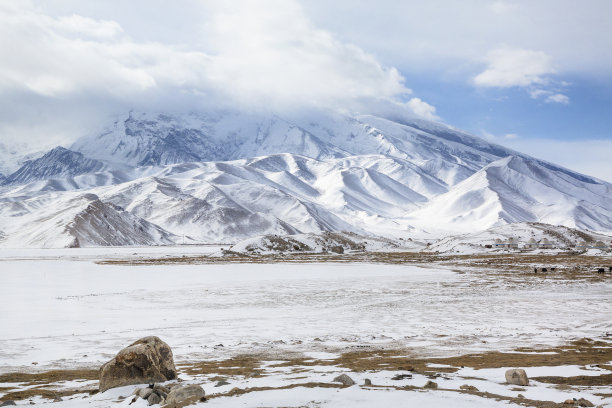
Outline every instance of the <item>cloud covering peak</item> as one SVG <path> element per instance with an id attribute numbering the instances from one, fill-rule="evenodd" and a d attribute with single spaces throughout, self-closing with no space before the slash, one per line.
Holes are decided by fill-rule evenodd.
<path id="1" fill-rule="evenodd" d="M 292 1 L 265 0 L 255 3 L 247 1 L 223 2 L 209 2 L 205 4 L 207 19 L 202 22 L 202 40 L 191 44 L 172 44 L 156 42 L 137 42 L 117 21 L 99 20 L 75 14 L 55 17 L 46 14 L 30 3 L 1 4 L 0 12 L 0 52 L 3 62 L 0 67 L 0 89 L 31 93 L 48 97 L 68 98 L 85 94 L 92 98 L 113 98 L 133 104 L 155 98 L 176 100 L 178 95 L 250 105 L 294 105 L 311 104 L 327 106 L 343 105 L 360 98 L 395 98 L 410 92 L 398 70 L 381 65 L 374 57 L 356 46 L 338 41 L 330 33 L 313 27 L 298 4 Z"/>

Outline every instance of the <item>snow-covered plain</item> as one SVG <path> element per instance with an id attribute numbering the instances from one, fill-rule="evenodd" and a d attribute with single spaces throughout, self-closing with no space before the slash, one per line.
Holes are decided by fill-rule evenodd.
<path id="1" fill-rule="evenodd" d="M 366 346 L 393 349 L 405 349 L 409 356 L 454 356 L 486 350 L 512 350 L 517 347 L 560 344 L 583 337 L 599 338 L 612 330 L 612 283 L 608 280 L 593 282 L 528 278 L 517 280 L 470 270 L 457 271 L 433 265 L 428 266 L 361 264 L 225 264 L 134 266 L 96 264 L 100 259 L 192 254 L 215 252 L 219 247 L 192 247 L 178 248 L 118 248 L 67 250 L 5 250 L 0 252 L 2 295 L 0 310 L 0 373 L 61 368 L 96 368 L 135 339 L 156 334 L 173 348 L 176 363 L 224 359 L 240 354 L 264 353 L 268 355 L 326 358 Z M 214 399 L 208 403 L 214 406 L 358 406 L 400 405 L 409 400 L 417 406 L 497 406 L 505 403 L 457 393 L 395 392 L 383 388 L 313 389 L 299 387 Z M 248 379 L 231 379 L 231 385 L 219 388 L 204 384 L 207 394 L 229 391 L 232 387 L 277 386 L 309 381 L 328 382 L 344 368 L 311 366 L 299 381 L 290 379 L 296 375 L 280 370 L 277 375 Z M 510 386 L 503 385 L 503 369 L 473 370 L 467 368 L 444 380 L 437 380 L 442 388 L 456 388 L 466 382 L 459 377 L 479 377 L 478 389 L 516 397 Z M 56 406 L 110 406 L 119 395 L 130 395 L 133 386 L 78 400 L 65 400 Z M 528 398 L 562 400 L 576 396 L 541 383 L 523 393 Z M 534 370 L 535 375 L 590 375 L 584 367 L 569 366 Z M 360 384 L 368 377 L 376 384 L 389 383 L 390 372 L 350 373 Z M 416 375 L 412 379 L 390 385 L 424 385 L 428 378 Z M 585 390 L 584 397 L 596 403 L 604 400 Z M 116 404 L 128 405 L 129 399 Z"/>

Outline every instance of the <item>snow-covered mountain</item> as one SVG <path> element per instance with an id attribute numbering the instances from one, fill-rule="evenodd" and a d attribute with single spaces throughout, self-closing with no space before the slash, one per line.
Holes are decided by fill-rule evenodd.
<path id="1" fill-rule="evenodd" d="M 100 161 L 85 157 L 82 153 L 69 150 L 62 147 L 56 147 L 39 158 L 26 161 L 17 171 L 6 177 L 2 184 L 23 184 L 34 181 L 65 177 L 75 176 L 81 174 L 98 172 L 108 167 Z"/>
<path id="2" fill-rule="evenodd" d="M 424 221 L 435 218 L 439 226 L 448 230 L 468 230 L 475 227 L 485 228 L 489 226 L 527 221 L 602 231 L 612 231 L 612 185 L 533 159 L 522 157 L 510 156 L 491 163 L 460 183 L 452 187 L 449 191 L 434 198 L 427 205 L 411 214 L 416 220 Z"/>
<path id="3" fill-rule="evenodd" d="M 176 115 L 131 112 L 113 119 L 107 128 L 79 139 L 69 149 L 57 148 L 8 175 L 0 190 L 0 245 L 62 246 L 67 245 L 91 245 L 168 242 L 184 236 L 191 242 L 233 242 L 257 235 L 272 234 L 284 235 L 340 231 L 396 237 L 408 235 L 483 230 L 493 226 L 519 222 L 540 222 L 605 232 L 612 232 L 612 185 L 533 158 L 464 133 L 442 124 L 416 119 L 393 120 L 369 115 L 351 115 L 320 111 L 280 116 L 275 114 L 217 111 Z M 93 234 L 97 227 L 123 231 L 119 240 Z M 102 224 L 79 222 L 86 213 L 90 218 L 96 211 L 106 216 L 96 217 Z M 96 205 L 87 204 L 88 211 L 70 203 L 91 202 L 94 196 Z M 129 225 L 139 226 L 130 239 Z"/>

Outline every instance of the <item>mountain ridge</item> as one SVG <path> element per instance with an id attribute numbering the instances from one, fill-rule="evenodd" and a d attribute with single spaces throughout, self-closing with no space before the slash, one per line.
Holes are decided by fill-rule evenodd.
<path id="1" fill-rule="evenodd" d="M 133 112 L 117 117 L 104 131 L 83 137 L 67 148 L 56 148 L 37 159 L 28 161 L 0 186 L 0 246 L 9 241 L 12 225 L 28 219 L 37 208 L 27 205 L 28 200 L 48 200 L 50 209 L 55 208 L 55 216 L 63 219 L 65 197 L 92 194 L 111 209 L 100 207 L 99 212 L 125 211 L 125 215 L 109 217 L 121 232 L 130 223 L 145 225 L 151 236 L 137 236 L 119 242 L 167 242 L 186 235 L 191 242 L 234 242 L 256 235 L 276 234 L 283 235 L 344 231 L 397 238 L 410 234 L 431 234 L 461 231 L 483 230 L 498 225 L 520 222 L 542 222 L 604 232 L 612 231 L 612 184 L 602 181 L 491 143 L 443 124 L 417 119 L 395 121 L 372 115 L 348 115 L 325 111 L 285 117 L 273 114 L 214 111 L 176 115 L 159 113 Z M 81 239 L 78 245 L 99 245 L 105 240 L 90 233 Z"/>

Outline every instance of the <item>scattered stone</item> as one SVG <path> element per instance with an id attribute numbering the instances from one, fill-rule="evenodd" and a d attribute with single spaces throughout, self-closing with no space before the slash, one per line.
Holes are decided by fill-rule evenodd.
<path id="1" fill-rule="evenodd" d="M 201 386 L 195 384 L 191 384 L 193 385 L 188 385 L 173 387 L 168 395 L 166 399 L 166 403 L 165 408 L 180 408 L 196 402 L 200 401 L 204 402 L 206 400 L 204 391 Z"/>
<path id="2" fill-rule="evenodd" d="M 581 398 L 577 400 L 577 404 L 581 407 L 594 407 L 594 404 L 587 400 L 583 398 Z"/>
<path id="3" fill-rule="evenodd" d="M 522 399 L 524 399 L 525 398 L 523 394 L 519 394 L 518 393 L 517 398 Z"/>
<path id="4" fill-rule="evenodd" d="M 474 391 L 478 392 L 479 391 L 475 386 L 464 384 L 465 385 L 461 385 L 460 388 L 462 390 L 470 391 Z"/>
<path id="5" fill-rule="evenodd" d="M 147 398 L 148 404 L 149 406 L 157 404 L 160 404 L 162 401 L 163 400 L 161 396 L 154 392 Z"/>
<path id="6" fill-rule="evenodd" d="M 60 397 L 56 397 L 56 399 L 55 397 L 53 401 L 54 403 L 57 402 L 61 402 L 64 400 Z"/>
<path id="7" fill-rule="evenodd" d="M 339 382 L 343 384 L 345 386 L 351 386 L 355 384 L 355 383 L 351 377 L 350 377 L 346 374 L 341 374 L 333 379 L 333 382 Z"/>
<path id="8" fill-rule="evenodd" d="M 338 245 L 339 246 L 332 246 L 330 249 L 330 251 L 338 254 L 342 254 L 344 253 L 344 249 L 343 247 Z"/>
<path id="9" fill-rule="evenodd" d="M 390 379 L 392 380 L 399 380 L 408 379 L 412 378 L 412 375 L 410 374 L 397 374 Z"/>
<path id="10" fill-rule="evenodd" d="M 578 399 L 575 398 L 570 400 L 569 399 L 564 401 L 563 402 L 564 405 L 572 405 L 582 407 L 594 407 L 593 403 L 590 401 L 586 399 L 582 398 Z"/>
<path id="11" fill-rule="evenodd" d="M 505 378 L 507 383 L 515 385 L 526 386 L 530 383 L 527 376 L 525 370 L 521 369 L 510 369 L 505 372 Z"/>
<path id="12" fill-rule="evenodd" d="M 129 385 L 160 382 L 171 380 L 177 378 L 177 372 L 174 364 L 172 352 L 169 346 L 157 337 L 151 336 L 140 339 L 129 346 L 121 350 L 113 359 L 101 366 L 100 373 L 99 390 L 103 392 L 111 388 Z"/>
<path id="13" fill-rule="evenodd" d="M 424 385 L 424 388 L 429 389 L 436 389 L 438 388 L 438 384 L 437 383 L 430 380 Z"/>
<path id="14" fill-rule="evenodd" d="M 364 385 L 367 386 L 371 386 L 372 384 L 371 380 L 367 378 L 364 381 Z"/>
<path id="15" fill-rule="evenodd" d="M 12 406 L 16 406 L 17 404 L 12 400 L 6 400 L 0 404 L 0 407 Z"/>
<path id="16" fill-rule="evenodd" d="M 230 385 L 230 383 L 224 380 L 220 380 L 222 381 L 218 381 L 216 385 L 215 386 L 215 387 L 219 387 L 227 385 Z"/>

